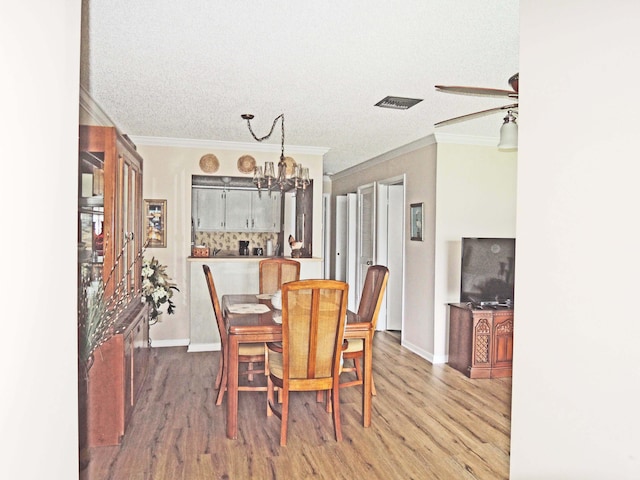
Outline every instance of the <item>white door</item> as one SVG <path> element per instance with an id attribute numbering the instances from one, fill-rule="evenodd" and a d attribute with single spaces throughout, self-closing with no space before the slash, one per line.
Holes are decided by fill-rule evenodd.
<path id="1" fill-rule="evenodd" d="M 357 288 L 357 301 L 359 302 L 365 279 L 368 268 L 375 263 L 375 232 L 376 224 L 375 220 L 376 210 L 376 204 L 375 185 L 373 184 L 358 188 L 358 251 Z"/>
<path id="2" fill-rule="evenodd" d="M 327 279 L 331 278 L 330 265 L 330 258 L 332 249 L 331 244 L 331 219 L 330 198 L 330 194 L 323 194 L 323 242 L 322 246 L 323 256 L 322 254 L 323 262 L 323 278 Z"/>
<path id="3" fill-rule="evenodd" d="M 389 185 L 388 189 L 387 242 L 387 266 L 389 270 L 389 278 L 386 291 L 386 329 L 400 331 L 402 327 L 402 315 L 403 275 L 404 254 L 403 250 L 404 240 L 404 185 Z"/>
<path id="4" fill-rule="evenodd" d="M 357 257 L 357 219 L 358 195 L 350 192 L 347 196 L 347 211 L 346 222 L 347 242 L 346 277 L 345 281 L 349 284 L 348 305 L 348 309 L 352 311 L 357 311 L 358 304 L 357 303 L 359 296 L 357 285 L 358 255 Z"/>
<path id="5" fill-rule="evenodd" d="M 336 195 L 335 228 L 335 270 L 334 279 L 341 281 L 346 281 L 347 261 L 347 195 Z"/>

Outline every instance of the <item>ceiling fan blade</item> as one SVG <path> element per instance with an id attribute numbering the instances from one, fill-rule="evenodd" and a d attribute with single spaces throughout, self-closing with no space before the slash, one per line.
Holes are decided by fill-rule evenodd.
<path id="1" fill-rule="evenodd" d="M 475 118 L 493 113 L 498 111 L 505 110 L 517 110 L 519 104 L 510 104 L 512 105 L 507 105 L 476 112 L 453 118 L 439 122 L 434 125 L 436 127 L 447 125 Z"/>
<path id="2" fill-rule="evenodd" d="M 448 86 L 436 85 L 435 87 L 437 91 L 441 91 L 446 93 L 450 93 L 481 96 L 500 97 L 518 98 L 518 92 L 510 90 L 477 87 L 459 86 Z"/>

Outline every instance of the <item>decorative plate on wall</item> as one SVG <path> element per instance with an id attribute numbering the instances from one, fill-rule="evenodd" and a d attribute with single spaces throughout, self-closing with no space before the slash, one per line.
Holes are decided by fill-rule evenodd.
<path id="1" fill-rule="evenodd" d="M 291 157 L 287 156 L 284 161 L 285 161 L 286 169 L 286 176 L 289 177 L 293 175 L 294 174 L 296 165 L 297 165 L 295 160 Z"/>
<path id="2" fill-rule="evenodd" d="M 214 173 L 218 170 L 219 166 L 219 161 L 214 154 L 207 154 L 202 156 L 200 160 L 199 165 L 202 171 L 206 173 Z"/>
<path id="3" fill-rule="evenodd" d="M 256 163 L 255 158 L 249 155 L 242 155 L 238 160 L 237 164 L 238 170 L 242 173 L 254 173 Z"/>

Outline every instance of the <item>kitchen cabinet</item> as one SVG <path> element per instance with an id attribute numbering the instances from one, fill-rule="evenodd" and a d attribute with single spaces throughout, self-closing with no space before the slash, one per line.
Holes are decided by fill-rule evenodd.
<path id="1" fill-rule="evenodd" d="M 251 222 L 252 218 L 251 209 L 251 191 L 245 190 L 231 190 L 226 193 L 226 231 L 242 232 L 251 231 Z"/>
<path id="2" fill-rule="evenodd" d="M 225 193 L 223 190 L 207 188 L 192 188 L 192 208 L 194 212 L 194 225 L 197 231 L 225 231 Z"/>
<path id="3" fill-rule="evenodd" d="M 264 191 L 260 193 L 256 190 L 231 189 L 225 190 L 213 188 L 194 188 L 192 190 L 192 208 L 195 228 L 199 231 L 254 232 L 279 232 L 281 228 L 281 195 L 279 191 L 269 193 Z"/>
<path id="4" fill-rule="evenodd" d="M 269 232 L 280 232 L 281 192 L 270 192 L 272 193 L 251 191 L 251 225 L 252 231 Z"/>
<path id="5" fill-rule="evenodd" d="M 488 307 L 477 308 L 465 303 L 451 303 L 449 307 L 449 349 L 448 364 L 471 378 L 488 378 L 509 377 L 512 373 L 513 347 L 513 332 L 514 324 L 513 309 L 501 307 Z"/>

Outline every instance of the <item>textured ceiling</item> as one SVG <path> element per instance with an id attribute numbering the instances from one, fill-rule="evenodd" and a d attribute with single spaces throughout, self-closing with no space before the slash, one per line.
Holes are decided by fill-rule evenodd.
<path id="1" fill-rule="evenodd" d="M 286 145 L 326 148 L 324 173 L 335 173 L 434 133 L 435 122 L 512 102 L 499 99 L 435 92 L 434 84 L 509 88 L 507 79 L 518 70 L 519 24 L 519 2 L 514 0 L 390 0 L 305 2 L 292 0 L 268 1 L 154 0 L 84 0 L 83 40 L 81 83 L 125 134 L 136 136 L 255 143 L 240 115 L 247 112 L 255 115 L 252 125 L 257 136 L 266 135 L 276 117 L 284 112 Z M 438 133 L 497 139 L 504 111 L 492 115 L 438 128 Z M 388 95 L 425 99 L 409 110 L 382 109 L 373 105 Z M 264 143 L 280 143 L 280 130 Z"/>

